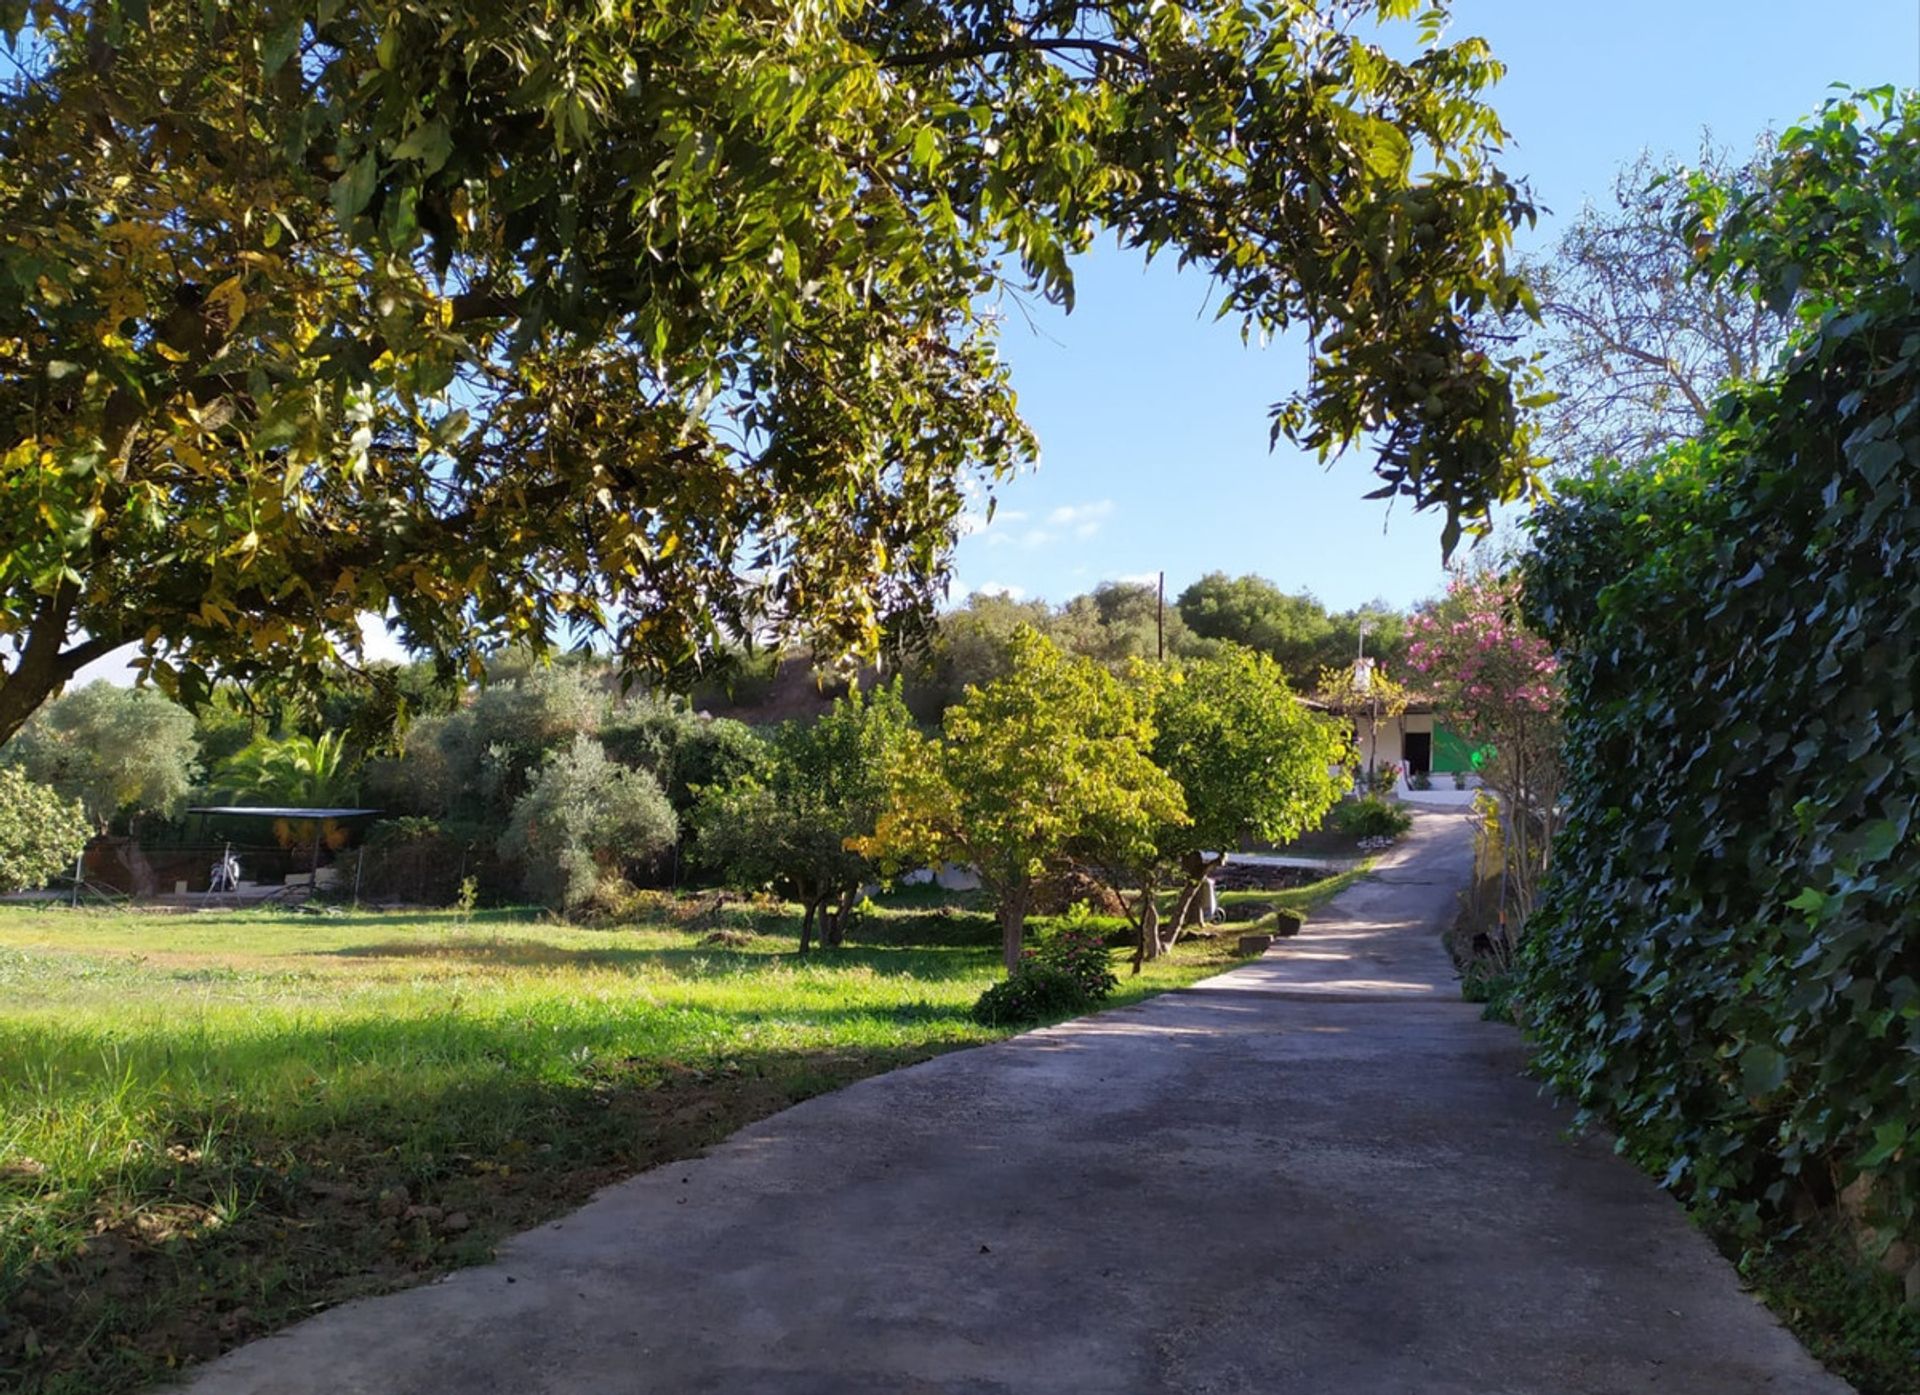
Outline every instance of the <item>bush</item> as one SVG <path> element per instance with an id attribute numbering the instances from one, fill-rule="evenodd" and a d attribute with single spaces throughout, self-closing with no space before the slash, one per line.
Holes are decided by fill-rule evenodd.
<path id="1" fill-rule="evenodd" d="M 992 985 L 984 991 L 971 1010 L 973 1021 L 988 1026 L 1016 1025 L 1047 1019 L 1072 1016 L 1085 1010 L 1091 1003 L 1081 982 L 1069 971 L 1056 965 L 1028 958 L 1008 978 Z"/>
<path id="2" fill-rule="evenodd" d="M 1397 788 L 1401 772 L 1401 765 L 1397 762 L 1386 762 L 1369 771 L 1360 771 L 1358 783 L 1370 796 L 1381 797 L 1393 794 Z"/>
<path id="3" fill-rule="evenodd" d="M 79 801 L 65 798 L 47 786 L 34 783 L 16 768 L 0 765 L 0 892 L 39 888 L 55 876 L 70 871 L 90 837 L 90 826 Z"/>
<path id="4" fill-rule="evenodd" d="M 1060 928 L 1023 953 L 1019 966 L 1007 979 L 988 988 L 973 1007 L 972 1017 L 983 1025 L 1008 1025 L 1082 1013 L 1108 997 L 1119 984 L 1111 969 L 1112 955 L 1103 930 L 1088 908 L 1081 904 L 1069 912 Z"/>
<path id="5" fill-rule="evenodd" d="M 1477 961 L 1468 965 L 1462 975 L 1461 995 L 1464 1001 L 1483 1005 L 1482 1020 L 1512 1023 L 1516 1021 L 1517 998 L 1521 990 L 1521 980 L 1515 971 L 1487 962 Z"/>
<path id="6" fill-rule="evenodd" d="M 1412 825 L 1412 814 L 1399 803 L 1370 795 L 1360 799 L 1344 801 L 1335 807 L 1332 817 L 1337 831 L 1346 836 L 1356 838 L 1396 838 L 1406 833 Z"/>
<path id="7" fill-rule="evenodd" d="M 649 773 L 660 785 L 677 813 L 683 818 L 691 812 L 702 788 L 727 786 L 742 778 L 758 776 L 768 760 L 767 742 L 752 727 L 733 719 L 703 717 L 683 707 L 655 700 L 642 700 L 602 732 L 602 743 L 609 756 L 620 764 Z"/>
<path id="8" fill-rule="evenodd" d="M 564 911 L 593 897 L 603 876 L 660 852 L 675 840 L 678 820 L 656 782 L 649 775 L 613 764 L 595 739 L 580 734 L 570 748 L 550 758 L 515 805 L 509 826 L 499 843 L 500 854 L 521 863 L 523 889 L 534 899 Z"/>
<path id="9" fill-rule="evenodd" d="M 1104 930 L 1088 906 L 1079 903 L 1070 910 L 1059 929 L 1042 939 L 1029 954 L 1042 964 L 1061 970 L 1079 986 L 1088 1004 L 1103 1000 L 1118 986 L 1118 978 L 1111 972 L 1112 958 Z"/>

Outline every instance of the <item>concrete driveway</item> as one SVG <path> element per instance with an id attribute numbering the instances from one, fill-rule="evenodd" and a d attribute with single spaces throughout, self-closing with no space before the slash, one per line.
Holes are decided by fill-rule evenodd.
<path id="1" fill-rule="evenodd" d="M 603 1392 L 962 1393 L 1157 1392 L 1473 1395 L 1656 1391 L 1692 1395 L 1843 1391 L 1754 1300 L 1671 1200 L 1599 1142 L 1564 1138 L 1565 1119 L 1523 1075 L 1520 1039 L 1461 1002 L 1437 934 L 1470 863 L 1468 822 L 1433 812 L 1380 868 L 1263 960 L 1181 992 L 863 1082 L 750 1126 L 698 1161 L 666 1166 L 610 1189 L 576 1214 L 503 1245 L 498 1261 L 410 1292 L 350 1304 L 234 1352 L 197 1373 L 193 1395 L 599 1394 Z"/>

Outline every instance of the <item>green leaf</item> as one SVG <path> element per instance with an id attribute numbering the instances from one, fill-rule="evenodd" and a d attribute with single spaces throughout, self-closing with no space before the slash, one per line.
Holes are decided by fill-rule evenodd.
<path id="1" fill-rule="evenodd" d="M 392 150 L 393 158 L 419 160 L 426 174 L 436 173 L 444 166 L 452 148 L 448 125 L 443 117 L 438 116 L 417 126 Z"/>
<path id="2" fill-rule="evenodd" d="M 1856 1165 L 1863 1170 L 1877 1168 L 1890 1161 L 1902 1150 L 1913 1135 L 1912 1127 L 1905 1121 L 1896 1120 L 1880 1124 L 1873 1132 L 1874 1143 L 1856 1159 Z"/>
<path id="3" fill-rule="evenodd" d="M 1743 1089 L 1748 1096 L 1764 1097 L 1779 1089 L 1787 1077 L 1789 1066 L 1787 1058 L 1773 1047 L 1765 1045 L 1752 1045 L 1741 1054 L 1740 1067 Z"/>
<path id="4" fill-rule="evenodd" d="M 353 221 L 367 206 L 374 192 L 377 174 L 377 161 L 370 150 L 364 154 L 332 184 L 332 202 L 336 217 L 344 229 L 350 228 Z"/>
<path id="5" fill-rule="evenodd" d="M 1900 842 L 1900 831 L 1898 826 L 1890 820 L 1883 819 L 1874 821 L 1864 826 L 1860 833 L 1860 855 L 1867 862 L 1883 861 L 1891 855 Z"/>
<path id="6" fill-rule="evenodd" d="M 275 74 L 298 49 L 304 30 L 302 22 L 296 19 L 286 22 L 268 33 L 261 43 L 260 55 L 263 71 L 268 76 Z"/>
<path id="7" fill-rule="evenodd" d="M 1787 908 L 1803 912 L 1812 920 L 1817 920 L 1829 899 L 1827 894 L 1809 886 L 1785 903 Z"/>

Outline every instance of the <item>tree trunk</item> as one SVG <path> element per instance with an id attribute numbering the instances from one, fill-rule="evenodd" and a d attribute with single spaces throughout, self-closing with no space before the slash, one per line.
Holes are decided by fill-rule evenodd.
<path id="1" fill-rule="evenodd" d="M 78 584 L 63 581 L 51 595 L 43 596 L 16 652 L 11 672 L 0 672 L 0 746 L 10 739 L 34 712 L 87 663 L 119 647 L 121 641 L 106 635 L 90 636 L 63 650 L 81 594 Z"/>
<path id="2" fill-rule="evenodd" d="M 1160 923 L 1156 888 L 1142 888 L 1142 909 L 1139 923 L 1136 950 L 1132 965 L 1132 974 L 1137 975 L 1141 972 L 1143 959 L 1150 957 L 1157 958 L 1160 952 L 1159 933 Z"/>
<path id="3" fill-rule="evenodd" d="M 1208 876 L 1226 863 L 1228 854 L 1222 852 L 1210 860 L 1196 853 L 1187 858 L 1185 870 L 1187 879 L 1182 889 L 1171 924 L 1171 931 L 1163 949 L 1170 949 L 1177 941 L 1182 931 L 1192 920 L 1198 900 L 1201 884 Z"/>
<path id="4" fill-rule="evenodd" d="M 823 907 L 821 941 L 824 948 L 838 949 L 843 946 L 845 933 L 854 902 L 855 890 L 842 890 L 836 907 L 829 909 Z"/>
<path id="5" fill-rule="evenodd" d="M 1001 897 L 998 914 L 1003 936 L 1003 962 L 1008 975 L 1013 973 L 1020 961 L 1025 918 L 1031 895 L 1031 884 L 1024 883 L 1016 889 L 1009 890 Z"/>
<path id="6" fill-rule="evenodd" d="M 124 837 L 99 837 L 98 844 L 110 852 L 127 874 L 130 893 L 137 898 L 152 897 L 159 889 L 158 878 L 138 842 L 137 836 L 130 834 Z"/>
<path id="7" fill-rule="evenodd" d="M 820 903 L 815 900 L 808 900 L 803 903 L 804 909 L 798 952 L 805 956 L 811 948 L 811 939 L 816 913 Z"/>

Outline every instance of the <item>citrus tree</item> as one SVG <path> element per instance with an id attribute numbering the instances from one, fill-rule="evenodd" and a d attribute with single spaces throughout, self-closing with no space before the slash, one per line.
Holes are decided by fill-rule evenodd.
<path id="1" fill-rule="evenodd" d="M 39 887 L 55 876 L 72 869 L 92 830 L 80 802 L 30 780 L 15 766 L 0 766 L 0 891 L 14 891 Z"/>
<path id="2" fill-rule="evenodd" d="M 1088 659 L 1069 656 L 1028 626 L 1012 636 L 1011 670 L 1003 677 L 968 691 L 946 714 L 941 738 L 909 737 L 896 757 L 889 802 L 872 835 L 855 846 L 886 863 L 955 861 L 973 867 L 996 901 L 1008 973 L 1019 963 L 1023 928 L 1036 880 L 1078 842 L 1095 842 L 1117 858 L 1142 861 L 1162 828 L 1187 822 L 1180 788 L 1149 756 L 1153 729 L 1137 697 L 1105 668 Z"/>
<path id="3" fill-rule="evenodd" d="M 1495 166 L 1503 131 L 1481 96 L 1502 70 L 1479 39 L 1445 39 L 1445 6 L 1413 0 L 888 0 L 884 3 L 621 0 L 38 1 L 0 4 L 0 30 L 25 73 L 0 90 L 0 624 L 15 652 L 0 676 L 0 739 L 90 659 L 130 643 L 166 691 L 194 700 L 212 678 L 308 672 L 362 651 L 361 617 L 386 615 L 407 644 L 474 666 L 492 644 L 599 640 L 631 668 L 686 669 L 746 633 L 805 632 L 823 657 L 867 648 L 938 593 L 967 489 L 999 481 L 1034 452 L 995 345 L 995 291 L 1073 299 L 1069 258 L 1101 233 L 1199 267 L 1248 333 L 1303 329 L 1306 386 L 1275 409 L 1274 431 L 1326 456 L 1365 436 L 1385 492 L 1445 511 L 1448 546 L 1531 475 L 1520 360 L 1490 350 L 1485 320 L 1532 306 L 1505 254 L 1532 204 Z"/>
<path id="4" fill-rule="evenodd" d="M 807 953 L 817 920 L 823 945 L 838 947 L 858 889 L 877 874 L 872 863 L 850 843 L 871 836 L 888 799 L 888 775 L 905 746 L 918 734 L 896 684 L 864 697 L 857 689 L 836 702 L 831 711 L 812 723 L 789 721 L 771 738 L 763 771 L 702 791 L 694 812 L 699 860 L 719 870 L 731 884 L 751 888 L 771 885 L 801 902 L 803 913 L 799 950 Z"/>
<path id="5" fill-rule="evenodd" d="M 1341 726 L 1301 704 L 1277 662 L 1264 655 L 1231 647 L 1221 655 L 1153 674 L 1150 713 L 1156 732 L 1150 749 L 1154 760 L 1183 790 L 1190 822 L 1161 829 L 1160 848 L 1177 859 L 1185 882 L 1173 922 L 1176 937 L 1205 878 L 1221 867 L 1245 839 L 1284 843 L 1316 827 L 1344 790 L 1339 766 L 1348 746 Z"/>

